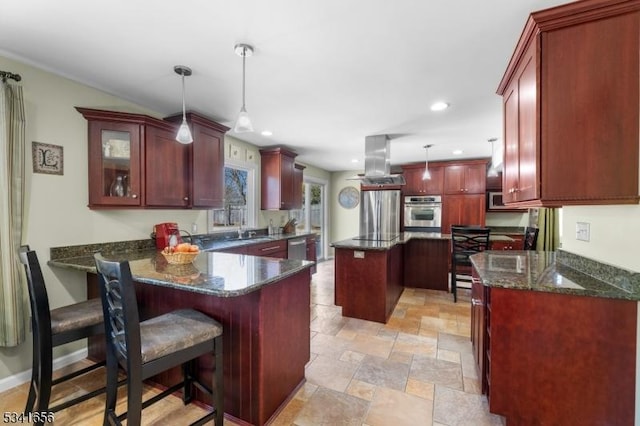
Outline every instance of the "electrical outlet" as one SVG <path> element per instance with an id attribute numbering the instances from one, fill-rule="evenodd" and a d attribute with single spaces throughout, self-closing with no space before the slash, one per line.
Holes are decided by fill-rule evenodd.
<path id="1" fill-rule="evenodd" d="M 577 222 L 576 225 L 576 239 L 582 241 L 586 241 L 586 242 L 590 241 L 590 224 L 585 222 Z"/>
<path id="2" fill-rule="evenodd" d="M 195 234 L 197 231 L 197 225 L 194 221 L 191 225 L 191 232 Z"/>

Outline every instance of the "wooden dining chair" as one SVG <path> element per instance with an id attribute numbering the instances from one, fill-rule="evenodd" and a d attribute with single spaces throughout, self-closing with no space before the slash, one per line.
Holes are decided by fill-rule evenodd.
<path id="1" fill-rule="evenodd" d="M 213 410 L 194 423 L 199 425 L 215 418 L 215 425 L 223 425 L 224 405 L 222 334 L 223 329 L 221 324 L 201 312 L 191 309 L 181 309 L 140 322 L 137 301 L 129 263 L 125 261 L 120 262 L 107 260 L 99 254 L 95 254 L 95 259 L 105 321 L 107 368 L 107 391 L 104 424 L 119 424 L 126 417 L 128 425 L 140 425 L 143 409 L 182 388 L 184 404 L 192 400 L 194 386 L 211 396 Z M 159 394 L 143 402 L 142 397 L 143 381 L 153 376 L 176 366 L 182 366 L 182 381 L 168 388 Z M 214 356 L 214 376 L 210 387 L 197 380 L 195 372 L 197 358 L 206 354 Z M 119 415 L 115 413 L 117 397 L 117 385 L 118 365 L 127 373 L 127 411 Z"/>

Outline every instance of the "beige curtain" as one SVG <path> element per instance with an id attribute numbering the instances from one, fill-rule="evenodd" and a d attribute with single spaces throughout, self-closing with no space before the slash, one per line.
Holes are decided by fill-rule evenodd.
<path id="1" fill-rule="evenodd" d="M 540 208 L 538 214 L 538 227 L 539 231 L 536 250 L 544 251 L 555 251 L 559 246 L 559 213 L 557 208 Z"/>
<path id="2" fill-rule="evenodd" d="M 25 340 L 29 313 L 26 280 L 23 267 L 19 261 L 17 254 L 22 238 L 23 201 L 24 193 L 25 119 L 22 87 L 0 80 L 0 347 L 16 346 Z"/>

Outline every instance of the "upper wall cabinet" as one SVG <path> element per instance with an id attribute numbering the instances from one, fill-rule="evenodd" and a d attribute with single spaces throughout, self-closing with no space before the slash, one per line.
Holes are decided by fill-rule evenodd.
<path id="1" fill-rule="evenodd" d="M 191 184 L 190 200 L 192 208 L 219 208 L 224 206 L 224 136 L 229 128 L 195 113 L 187 113 L 186 116 L 193 135 L 194 141 L 189 152 L 189 180 Z M 164 119 L 179 125 L 182 120 L 182 115 L 175 115 Z"/>
<path id="2" fill-rule="evenodd" d="M 301 200 L 302 169 L 296 169 L 295 161 L 296 153 L 285 148 L 279 147 L 273 148 L 260 149 L 261 159 L 261 209 L 266 210 L 285 210 L 298 209 L 302 207 Z"/>
<path id="3" fill-rule="evenodd" d="M 444 169 L 444 193 L 454 195 L 479 194 L 484 194 L 486 189 L 486 174 L 487 160 L 484 159 L 480 160 L 470 160 L 458 162 L 450 162 Z"/>
<path id="4" fill-rule="evenodd" d="M 435 163 L 429 164 L 429 169 L 431 176 L 431 180 L 423 180 L 424 169 L 425 165 L 423 164 L 418 164 L 402 165 L 403 175 L 405 179 L 406 183 L 402 188 L 403 195 L 442 195 L 443 191 L 444 173 L 444 169 Z"/>
<path id="5" fill-rule="evenodd" d="M 505 151 L 503 189 L 505 203 L 515 203 L 522 206 L 546 206 L 639 203 L 638 184 L 640 92 L 639 88 L 640 72 L 640 1 L 587 0 L 533 13 L 528 20 L 498 90 L 503 99 Z"/>
<path id="6" fill-rule="evenodd" d="M 162 121 L 145 115 L 82 108 L 75 108 L 88 120 L 89 150 L 89 207 L 93 209 L 138 207 L 155 208 L 213 208 L 222 206 L 223 180 L 223 138 L 227 128 L 193 114 L 189 116 L 194 138 L 193 144 L 183 145 L 175 141 L 177 125 L 172 117 Z"/>

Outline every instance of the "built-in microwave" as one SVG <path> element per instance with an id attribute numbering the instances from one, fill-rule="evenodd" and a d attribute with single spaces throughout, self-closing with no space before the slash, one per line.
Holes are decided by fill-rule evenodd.
<path id="1" fill-rule="evenodd" d="M 503 201 L 503 193 L 500 191 L 488 191 L 487 194 L 487 201 L 486 205 L 487 207 L 487 211 L 511 210 L 514 210 L 514 207 L 512 206 L 505 205 Z"/>

